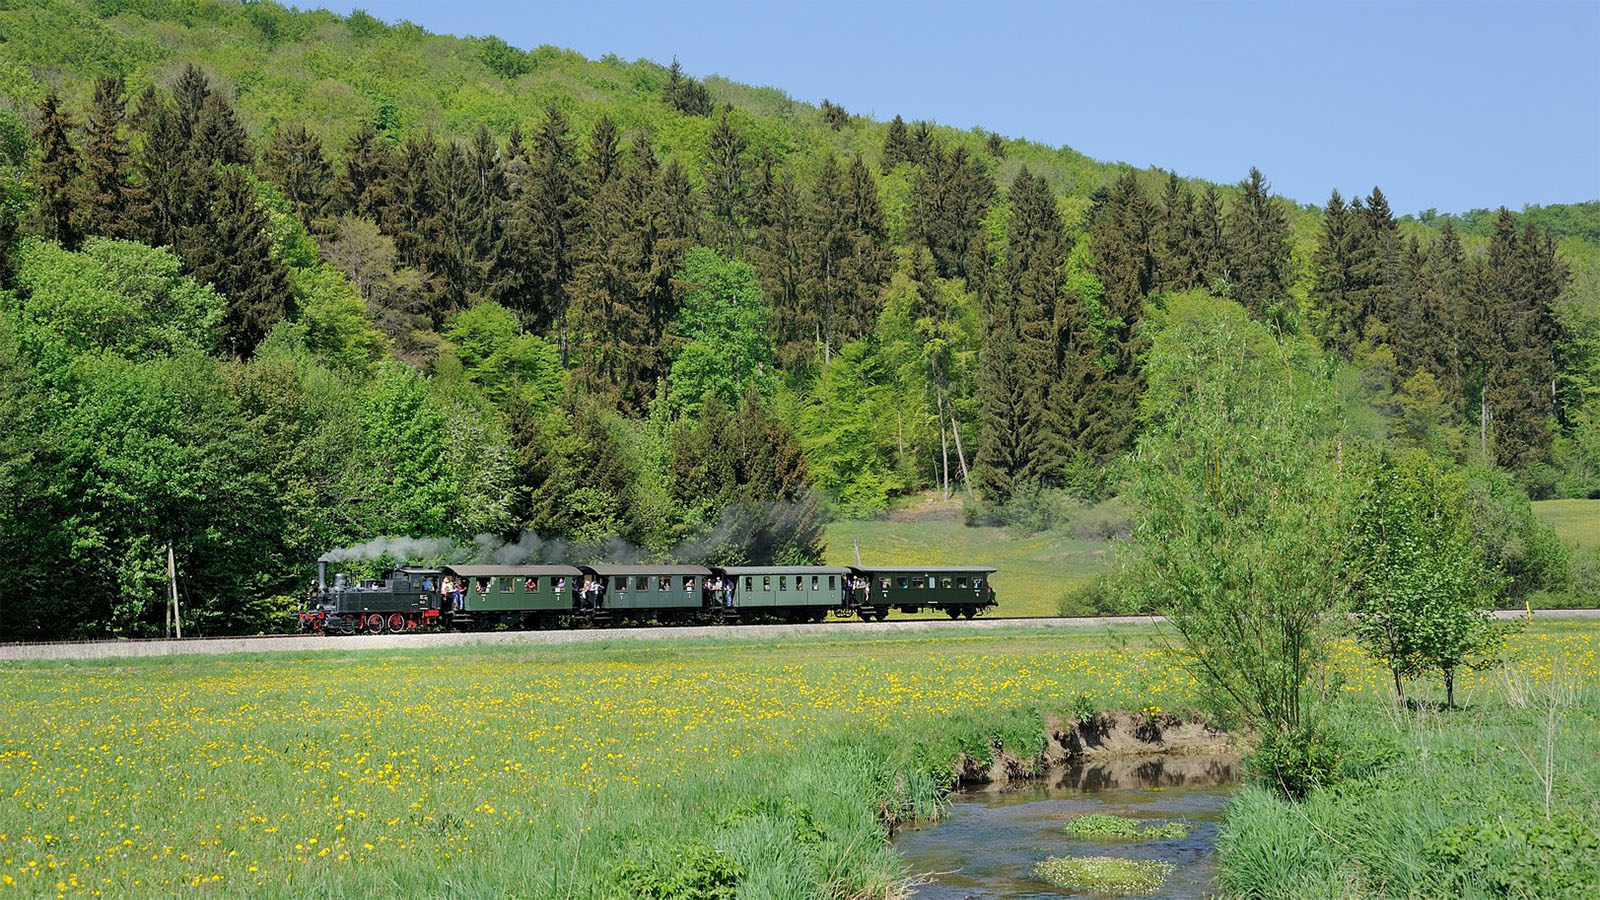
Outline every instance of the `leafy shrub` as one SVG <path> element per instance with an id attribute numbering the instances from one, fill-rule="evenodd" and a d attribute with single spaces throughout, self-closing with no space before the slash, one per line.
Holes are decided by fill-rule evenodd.
<path id="1" fill-rule="evenodd" d="M 718 851 L 701 845 L 690 845 L 676 850 L 667 859 L 656 864 L 643 860 L 629 860 L 622 867 L 617 879 L 629 896 L 654 900 L 734 900 L 743 871 L 734 861 Z"/>
<path id="2" fill-rule="evenodd" d="M 1057 601 L 1057 613 L 1062 616 L 1118 615 L 1127 612 L 1121 600 L 1113 591 L 1112 580 L 1103 575 L 1071 586 Z"/>
<path id="3" fill-rule="evenodd" d="M 1583 898 L 1600 896 L 1600 820 L 1593 813 L 1559 812 L 1549 817 L 1528 813 L 1513 817 L 1501 816 L 1453 826 L 1440 831 L 1428 842 L 1427 855 L 1432 864 L 1437 896 L 1461 896 Z"/>
<path id="4" fill-rule="evenodd" d="M 1506 593 L 1520 605 L 1524 598 L 1537 591 L 1565 592 L 1570 586 L 1570 558 L 1553 527 L 1535 516 L 1524 492 L 1504 474 L 1492 468 L 1477 466 L 1467 470 L 1468 487 L 1466 501 L 1475 539 L 1485 564 L 1502 572 L 1507 579 Z"/>
<path id="5" fill-rule="evenodd" d="M 1304 799 L 1313 789 L 1332 785 L 1338 782 L 1344 750 L 1340 742 L 1324 730 L 1312 725 L 1304 725 L 1289 732 L 1267 732 L 1255 751 L 1244 759 L 1246 771 L 1252 778 L 1294 800 Z"/>

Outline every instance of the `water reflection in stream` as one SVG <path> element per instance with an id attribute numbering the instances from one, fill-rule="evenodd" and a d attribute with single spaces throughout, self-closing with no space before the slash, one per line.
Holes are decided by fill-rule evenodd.
<path id="1" fill-rule="evenodd" d="M 1148 896 L 1160 898 L 1203 898 L 1215 892 L 1214 842 L 1219 818 L 1238 776 L 1236 759 L 1210 756 L 1141 757 L 1054 770 L 1041 779 L 965 789 L 952 796 L 953 810 L 943 822 L 899 834 L 895 843 L 912 873 L 925 874 L 931 882 L 916 889 L 917 900 L 971 900 L 995 898 L 1056 898 L 1073 895 L 1031 875 L 1034 864 L 1050 856 L 1113 856 L 1165 860 L 1178 866 L 1160 892 Z M 1065 820 L 1089 813 L 1109 813 L 1151 821 L 1184 820 L 1193 826 L 1185 839 L 1135 842 L 1084 840 L 1069 837 L 1062 828 Z"/>

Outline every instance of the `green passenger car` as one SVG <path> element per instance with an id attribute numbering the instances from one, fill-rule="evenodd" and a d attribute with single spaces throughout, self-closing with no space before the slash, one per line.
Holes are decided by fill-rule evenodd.
<path id="1" fill-rule="evenodd" d="M 706 604 L 705 583 L 712 570 L 702 566 L 663 564 L 594 564 L 581 567 L 587 575 L 601 580 L 604 590 L 601 606 L 603 610 L 626 613 L 633 610 L 700 609 Z"/>
<path id="2" fill-rule="evenodd" d="M 510 623 L 531 614 L 566 612 L 572 610 L 574 593 L 582 581 L 582 573 L 577 567 L 561 565 L 460 565 L 444 567 L 447 591 L 453 585 L 465 590 L 459 607 L 452 610 L 457 619 L 463 618 L 485 624 L 498 621 Z"/>
<path id="3" fill-rule="evenodd" d="M 753 567 L 726 567 L 718 570 L 719 576 L 733 581 L 733 604 L 740 608 L 795 608 L 836 607 L 842 604 L 850 569 L 837 566 L 781 567 L 777 566 Z"/>
<path id="4" fill-rule="evenodd" d="M 997 605 L 990 578 L 996 569 L 984 566 L 956 567 L 924 566 L 920 567 L 860 567 L 856 571 L 869 582 L 865 606 L 880 610 L 896 608 L 905 613 L 914 613 L 925 609 L 942 610 L 952 618 L 963 616 L 970 618 Z"/>

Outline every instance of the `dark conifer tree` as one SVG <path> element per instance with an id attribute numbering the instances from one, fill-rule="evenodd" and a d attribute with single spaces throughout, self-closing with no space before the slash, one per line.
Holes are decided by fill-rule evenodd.
<path id="1" fill-rule="evenodd" d="M 263 159 L 265 174 L 283 190 L 302 222 L 314 229 L 326 215 L 332 196 L 333 178 L 332 167 L 324 156 L 320 139 L 305 128 L 302 123 L 276 128 Z"/>
<path id="2" fill-rule="evenodd" d="M 177 248 L 184 229 L 194 221 L 198 206 L 207 193 L 207 171 L 195 165 L 183 135 L 181 114 L 171 105 L 162 105 L 149 113 L 151 123 L 138 158 L 139 186 L 134 213 L 143 241 L 153 245 Z"/>
<path id="3" fill-rule="evenodd" d="M 985 423 L 976 460 L 976 472 L 992 502 L 1003 502 L 1024 485 L 1046 486 L 1060 475 L 1062 459 L 1061 431 L 1050 404 L 1051 381 L 1054 374 L 1053 323 L 1063 284 L 1067 247 L 1059 214 L 1047 183 L 1023 168 L 1011 188 L 1011 215 L 1006 256 L 986 304 L 983 366 L 978 385 Z"/>
<path id="4" fill-rule="evenodd" d="M 397 164 L 390 172 L 384 187 L 385 201 L 381 226 L 394 240 L 404 265 L 421 269 L 425 267 L 432 238 L 427 228 L 435 221 L 438 203 L 433 189 L 432 173 L 437 146 L 434 136 L 430 130 L 422 135 L 409 137 L 401 150 Z"/>
<path id="5" fill-rule="evenodd" d="M 376 221 L 381 218 L 380 209 L 384 199 L 382 187 L 395 163 L 394 153 L 369 124 L 364 126 L 346 142 L 344 149 L 344 164 L 335 186 L 338 208 L 345 212 Z"/>
<path id="6" fill-rule="evenodd" d="M 1330 345 L 1347 360 L 1362 336 L 1364 315 L 1351 291 L 1352 284 L 1350 255 L 1353 225 L 1351 212 L 1339 191 L 1334 189 L 1324 209 L 1322 239 L 1313 257 L 1313 293 L 1326 316 L 1326 330 Z"/>
<path id="7" fill-rule="evenodd" d="M 166 101 L 153 84 L 147 84 L 140 94 L 128 119 L 129 128 L 147 134 L 153 127 L 157 116 L 166 105 Z"/>
<path id="8" fill-rule="evenodd" d="M 858 154 L 852 159 L 847 178 L 846 211 L 851 250 L 846 269 L 849 294 L 837 322 L 835 338 L 839 345 L 855 340 L 869 333 L 876 319 L 879 308 L 879 292 L 889 278 L 893 257 L 888 230 L 878 196 L 875 178 Z"/>
<path id="9" fill-rule="evenodd" d="M 1196 239 L 1196 264 L 1201 286 L 1215 293 L 1222 293 L 1231 276 L 1227 260 L 1229 255 L 1224 209 L 1220 194 L 1214 185 L 1208 185 L 1201 194 L 1196 207 L 1194 224 Z"/>
<path id="10" fill-rule="evenodd" d="M 827 364 L 835 347 L 833 340 L 839 314 L 847 302 L 845 295 L 851 292 L 847 283 L 848 274 L 845 270 L 853 248 L 849 219 L 848 189 L 835 157 L 829 153 L 813 187 L 813 194 L 808 215 L 808 244 L 812 251 L 811 275 L 806 298 L 810 313 L 802 317 L 815 325 L 813 333 L 807 336 L 820 353 L 822 363 Z"/>
<path id="11" fill-rule="evenodd" d="M 120 78 L 102 77 L 96 79 L 94 97 L 87 116 L 82 154 L 84 167 L 83 211 L 85 228 L 89 233 L 131 240 L 139 236 L 133 217 L 135 189 L 130 182 L 131 156 L 125 131 L 126 107 L 123 83 Z"/>
<path id="12" fill-rule="evenodd" d="M 432 277 L 432 311 L 436 324 L 453 312 L 472 304 L 482 297 L 490 274 L 491 249 L 483 243 L 488 230 L 481 219 L 483 206 L 478 194 L 478 180 L 467 151 L 454 141 L 448 141 L 437 153 L 430 173 L 431 193 L 435 201 L 434 218 L 423 227 L 430 238 L 425 266 Z"/>
<path id="13" fill-rule="evenodd" d="M 583 161 L 581 173 L 582 192 L 585 197 L 593 197 L 616 177 L 621 167 L 622 153 L 619 134 L 614 122 L 603 114 L 592 130 Z"/>
<path id="14" fill-rule="evenodd" d="M 912 187 L 908 218 L 918 241 L 929 249 L 940 277 L 971 277 L 983 264 L 982 222 L 993 196 L 993 184 L 986 172 L 960 146 L 948 151 L 933 146 L 923 159 Z"/>
<path id="15" fill-rule="evenodd" d="M 928 123 L 923 121 L 918 121 L 913 126 L 910 137 L 909 157 L 911 162 L 918 164 L 923 164 L 937 147 L 937 142 Z"/>
<path id="16" fill-rule="evenodd" d="M 568 305 L 567 293 L 573 270 L 573 250 L 580 236 L 582 209 L 579 197 L 577 150 L 566 117 L 556 105 L 550 104 L 532 136 L 527 173 L 516 201 L 517 212 L 511 233 L 512 257 L 526 260 L 513 274 L 523 275 L 518 287 L 508 294 L 510 308 L 516 309 L 527 323 L 538 330 L 560 325 L 563 358 L 567 352 L 564 321 Z"/>
<path id="17" fill-rule="evenodd" d="M 1193 195 L 1188 186 L 1184 184 L 1174 174 L 1169 176 L 1159 212 L 1156 239 L 1156 252 L 1158 267 L 1156 278 L 1156 289 L 1163 291 L 1181 291 L 1204 286 L 1203 268 L 1199 256 L 1200 236 Z"/>
<path id="18" fill-rule="evenodd" d="M 990 132 L 987 136 L 985 143 L 986 150 L 993 159 L 1000 160 L 1006 158 L 1006 146 L 1004 141 L 998 133 Z"/>
<path id="19" fill-rule="evenodd" d="M 1078 424 L 1091 430 L 1074 435 L 1074 451 L 1102 459 L 1123 451 L 1133 438 L 1142 383 L 1138 367 L 1140 350 L 1139 329 L 1145 298 L 1155 289 L 1158 274 L 1157 255 L 1156 212 L 1130 169 L 1115 183 L 1094 222 L 1091 237 L 1095 273 L 1104 288 L 1100 303 L 1105 322 L 1102 329 L 1099 382 L 1096 396 L 1078 400 L 1091 405 L 1077 414 Z"/>
<path id="20" fill-rule="evenodd" d="M 668 215 L 659 162 L 647 140 L 641 136 L 634 141 L 622 172 L 591 199 L 592 228 L 578 252 L 572 290 L 572 314 L 578 377 L 592 395 L 610 397 L 625 413 L 642 414 L 654 396 L 656 383 L 665 368 L 662 335 L 676 314 L 676 295 L 671 278 L 681 263 L 688 244 L 670 236 L 664 222 Z"/>
<path id="21" fill-rule="evenodd" d="M 730 120 L 729 111 L 725 109 L 710 137 L 704 173 L 704 181 L 711 214 L 723 233 L 721 245 L 725 254 L 731 257 L 739 255 L 744 239 L 744 230 L 748 211 L 747 207 L 748 191 L 745 154 L 748 142 Z"/>
<path id="22" fill-rule="evenodd" d="M 194 128 L 191 150 L 197 161 L 203 165 L 218 163 L 226 165 L 249 165 L 253 160 L 246 132 L 231 105 L 216 91 L 206 97 Z"/>
<path id="23" fill-rule="evenodd" d="M 82 170 L 77 150 L 72 141 L 73 122 L 53 89 L 38 103 L 39 121 L 32 134 L 40 156 L 36 176 L 38 199 L 38 218 L 43 236 L 60 244 L 67 249 L 76 249 L 81 238 L 81 216 L 78 206 L 80 189 L 78 179 Z"/>
<path id="24" fill-rule="evenodd" d="M 188 63 L 173 86 L 172 94 L 178 117 L 176 121 L 184 146 L 188 147 L 191 143 L 206 101 L 212 91 L 206 74 L 196 65 Z"/>
<path id="25" fill-rule="evenodd" d="M 763 292 L 773 307 L 773 324 L 778 362 L 788 370 L 795 371 L 809 364 L 812 358 L 817 323 L 811 320 L 812 309 L 807 292 L 811 269 L 808 265 L 809 233 L 806 203 L 792 176 L 785 173 L 773 186 L 761 217 L 765 224 L 758 236 L 756 259 Z"/>
<path id="26" fill-rule="evenodd" d="M 1373 344 L 1383 342 L 1391 327 L 1400 316 L 1401 286 L 1403 279 L 1401 243 L 1396 222 L 1381 190 L 1375 187 L 1366 200 L 1352 202 L 1349 238 L 1347 248 L 1348 272 L 1347 293 L 1351 314 L 1358 316 L 1360 338 Z"/>
<path id="27" fill-rule="evenodd" d="M 687 174 L 674 158 L 666 166 L 663 172 L 662 181 L 666 215 L 663 226 L 670 237 L 690 245 L 702 241 L 700 225 L 699 198 Z"/>
<path id="28" fill-rule="evenodd" d="M 834 131 L 840 131 L 850 125 L 850 117 L 847 111 L 841 106 L 833 103 L 826 98 L 822 101 L 821 110 L 824 120 Z"/>
<path id="29" fill-rule="evenodd" d="M 915 151 L 906 123 L 900 115 L 896 115 L 889 124 L 883 147 L 881 164 L 883 173 L 888 174 L 897 165 L 902 162 L 911 162 Z"/>
<path id="30" fill-rule="evenodd" d="M 1442 391 L 1451 399 L 1458 412 L 1463 409 L 1465 366 L 1463 346 L 1468 286 L 1464 253 L 1452 222 L 1446 218 L 1439 239 L 1427 254 L 1420 292 L 1422 331 L 1426 338 L 1421 347 L 1419 369 L 1432 373 Z"/>
<path id="31" fill-rule="evenodd" d="M 668 83 L 664 90 L 664 99 L 676 109 L 688 115 L 709 116 L 712 112 L 712 102 L 709 93 L 703 84 L 684 75 L 678 60 L 674 58 L 668 72 Z"/>
<path id="32" fill-rule="evenodd" d="M 1242 304 L 1252 315 L 1281 325 L 1291 313 L 1288 288 L 1292 275 L 1289 223 L 1284 210 L 1270 195 L 1270 186 L 1260 171 L 1253 167 L 1247 177 L 1239 184 L 1240 198 L 1226 220 L 1230 296 Z"/>
<path id="33" fill-rule="evenodd" d="M 186 229 L 179 250 L 188 273 L 198 281 L 210 283 L 227 299 L 223 323 L 225 344 L 230 354 L 247 359 L 274 324 L 292 312 L 292 300 L 287 269 L 274 253 L 268 214 L 259 206 L 249 178 L 238 168 L 228 168 L 209 178 L 213 183 L 206 202 L 204 218 Z"/>

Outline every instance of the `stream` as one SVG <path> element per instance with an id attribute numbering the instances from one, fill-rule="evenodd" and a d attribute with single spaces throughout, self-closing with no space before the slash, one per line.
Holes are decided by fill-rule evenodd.
<path id="1" fill-rule="evenodd" d="M 1037 779 L 964 788 L 951 795 L 952 810 L 943 821 L 899 833 L 894 843 L 911 871 L 928 881 L 913 890 L 916 900 L 988 900 L 992 898 L 1059 898 L 1077 895 L 1032 875 L 1033 864 L 1052 856 L 1115 856 L 1168 861 L 1177 867 L 1160 891 L 1142 896 L 1157 898 L 1203 898 L 1216 893 L 1214 847 L 1219 819 L 1239 776 L 1236 757 L 1172 756 L 1123 759 L 1054 769 Z M 1065 820 L 1092 813 L 1109 813 L 1157 823 L 1178 819 L 1191 824 L 1189 836 L 1179 839 L 1128 841 L 1074 838 L 1062 830 Z"/>

